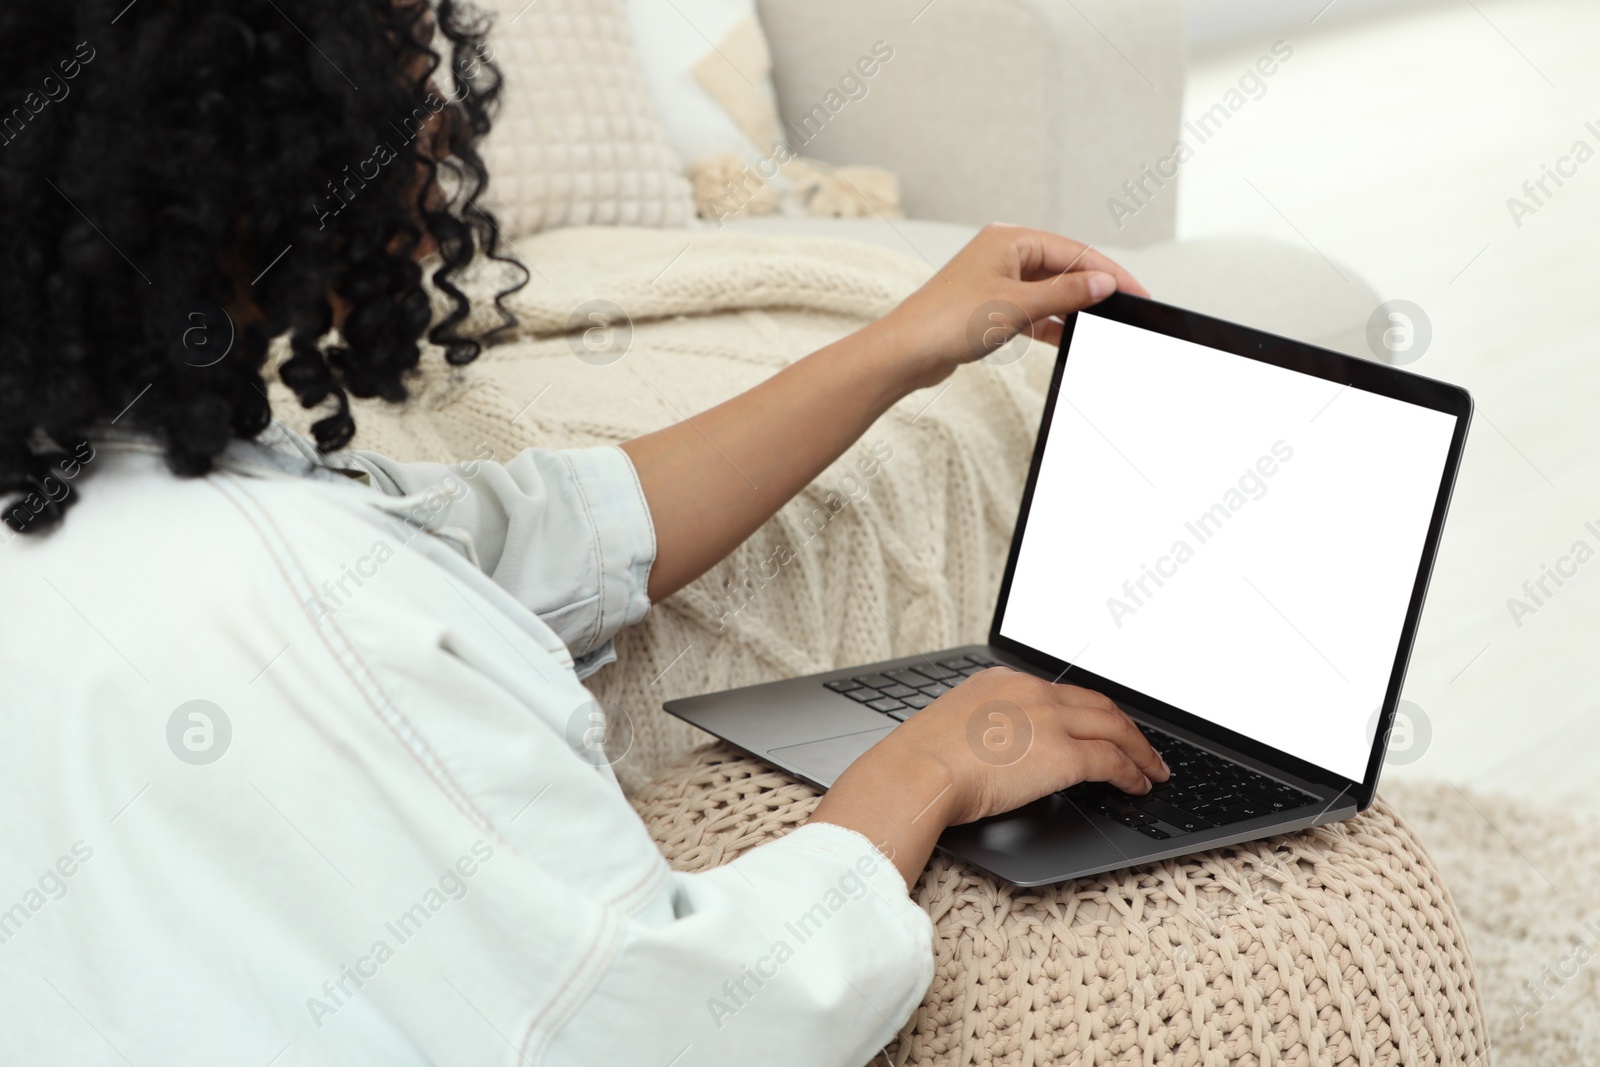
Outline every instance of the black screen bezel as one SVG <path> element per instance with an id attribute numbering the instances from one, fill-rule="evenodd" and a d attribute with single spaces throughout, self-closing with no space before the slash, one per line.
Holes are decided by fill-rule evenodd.
<path id="1" fill-rule="evenodd" d="M 1473 410 L 1473 399 L 1465 389 L 1412 373 L 1119 292 L 1090 310 L 1067 316 L 992 623 L 989 643 L 1062 680 L 1104 693 L 1112 699 L 1152 713 L 1213 742 L 1354 796 L 1363 811 L 1373 800 L 1462 457 Z M 1434 410 L 1454 417 L 1456 421 L 1364 778 L 1359 783 L 1021 643 L 1000 634 L 1017 563 L 1079 314 L 1091 314 L 1242 357 Z"/>

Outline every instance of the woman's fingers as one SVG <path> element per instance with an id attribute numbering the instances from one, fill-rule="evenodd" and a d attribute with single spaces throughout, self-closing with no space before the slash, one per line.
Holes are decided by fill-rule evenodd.
<path id="1" fill-rule="evenodd" d="M 997 686 L 1025 686 L 1028 692 L 1027 713 L 1036 724 L 1035 730 L 1047 723 L 1057 724 L 1067 736 L 1063 740 L 1069 745 L 1082 741 L 1103 741 L 1117 746 L 1137 768 L 1141 778 L 1165 782 L 1171 775 L 1161 757 L 1148 742 L 1138 725 L 1122 708 L 1104 694 L 1074 685 L 1057 683 L 1007 670 L 992 669 L 979 675 Z"/>
<path id="2" fill-rule="evenodd" d="M 1114 277 L 1118 290 L 1149 298 L 1149 293 L 1128 270 L 1091 246 L 1070 238 L 1040 230 L 1015 228 L 1015 238 L 1022 261 L 1022 277 L 1024 281 L 1054 283 L 1056 279 L 1083 272 L 1104 272 Z"/>
<path id="3" fill-rule="evenodd" d="M 1026 331 L 1033 340 L 1048 345 L 1059 346 L 1063 334 L 1064 324 L 1059 318 L 1049 317 L 1031 321 Z"/>
<path id="4" fill-rule="evenodd" d="M 1091 307 L 1118 291 L 1149 298 L 1149 291 L 1122 266 L 1093 248 L 1073 239 L 1039 230 L 1008 228 L 1019 259 L 1021 285 L 1017 285 L 1018 303 L 1035 327 L 1027 332 L 1039 338 L 1037 330 L 1051 334 L 1059 341 L 1060 330 L 1040 325 L 1053 316 L 1062 316 Z"/>
<path id="5" fill-rule="evenodd" d="M 1141 774 L 1155 781 L 1164 781 L 1169 777 L 1169 773 L 1160 757 L 1150 745 L 1135 723 L 1119 709 L 1079 706 L 1070 713 L 1065 723 L 1067 733 L 1077 739 L 1087 741 L 1104 741 L 1117 745 L 1139 769 Z"/>
<path id="6" fill-rule="evenodd" d="M 1106 781 L 1130 793 L 1142 795 L 1171 776 L 1134 721 L 1106 695 L 1076 686 L 1058 684 L 1026 672 L 997 665 L 967 678 L 886 737 L 874 751 L 899 754 L 900 759 L 925 759 L 944 768 L 951 779 L 951 821 L 965 822 L 1017 808 L 1055 791 L 1086 781 Z"/>
<path id="7" fill-rule="evenodd" d="M 1070 706 L 1080 706 L 1094 708 L 1123 714 L 1118 705 L 1108 697 L 1099 692 L 1068 683 L 1051 683 L 1051 690 L 1057 701 Z"/>
<path id="8" fill-rule="evenodd" d="M 987 226 L 938 271 L 938 276 L 911 295 L 886 320 L 886 331 L 905 354 L 904 378 L 916 389 L 941 384 L 956 366 L 986 357 L 1021 332 L 1043 343 L 1058 344 L 1063 333 L 1060 318 L 1093 306 L 1119 290 L 1143 297 L 1149 293 L 1126 269 L 1090 246 L 1061 236 L 1019 226 L 996 224 Z"/>
<path id="9" fill-rule="evenodd" d="M 1122 747 L 1109 740 L 1075 740 L 1069 755 L 1083 781 L 1102 781 L 1114 785 L 1130 794 L 1141 795 L 1150 791 L 1151 781 Z"/>
<path id="10" fill-rule="evenodd" d="M 1054 281 L 1012 282 L 1007 288 L 1008 301 L 1021 310 L 1025 321 L 1012 314 L 1012 332 L 1025 332 L 1039 338 L 1039 330 L 1053 330 L 1058 341 L 1061 323 L 1050 321 L 1094 306 L 1117 291 L 1117 282 L 1114 276 L 1104 271 L 1076 271 L 1061 276 Z"/>

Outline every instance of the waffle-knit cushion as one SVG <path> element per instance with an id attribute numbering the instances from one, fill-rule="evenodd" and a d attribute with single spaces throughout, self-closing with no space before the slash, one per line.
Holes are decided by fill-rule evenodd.
<path id="1" fill-rule="evenodd" d="M 690 189 L 640 65 L 622 0 L 484 0 L 478 5 L 498 15 L 490 39 L 494 59 L 505 77 L 502 107 L 483 151 L 492 179 L 487 200 L 512 238 L 559 226 L 602 225 L 677 227 L 688 225 L 696 213 Z"/>
<path id="2" fill-rule="evenodd" d="M 1488 1062 L 1481 1006 L 1459 916 L 1430 858 L 1400 817 L 1381 800 L 1356 819 L 1304 832 L 1038 889 L 1015 888 L 948 857 L 937 854 L 913 891 L 935 922 L 936 975 L 925 1000 L 886 1053 L 895 1065 L 1262 1065 L 1474 1065 Z M 635 806 L 675 868 L 695 871 L 717 866 L 802 824 L 816 804 L 816 791 L 755 759 L 718 744 L 697 750 L 634 799 Z"/>

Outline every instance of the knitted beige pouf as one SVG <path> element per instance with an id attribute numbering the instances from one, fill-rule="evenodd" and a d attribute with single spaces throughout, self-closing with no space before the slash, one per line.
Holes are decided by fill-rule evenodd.
<path id="1" fill-rule="evenodd" d="M 1430 859 L 1402 820 L 1381 801 L 1354 821 L 1046 888 L 1020 889 L 938 854 L 914 891 L 935 924 L 936 973 L 925 1001 L 885 1054 L 896 1065 L 1338 1065 L 1488 1065 L 1487 1044 L 1473 969 L 1457 912 Z M 817 791 L 722 744 L 698 749 L 633 801 L 673 867 L 688 872 L 715 867 L 802 824 L 816 805 Z"/>

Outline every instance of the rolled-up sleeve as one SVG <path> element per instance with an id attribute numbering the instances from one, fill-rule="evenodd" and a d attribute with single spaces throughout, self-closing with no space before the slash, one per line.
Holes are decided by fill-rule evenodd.
<path id="1" fill-rule="evenodd" d="M 647 911 L 630 923 L 613 963 L 571 1022 L 553 1039 L 550 1060 L 557 1063 L 649 1063 L 680 1053 L 684 1064 L 778 1063 L 846 1067 L 867 1063 L 890 1041 L 921 1002 L 934 976 L 932 920 L 907 896 L 906 885 L 892 863 L 859 833 L 828 824 L 810 824 L 710 872 L 674 875 L 670 890 L 671 916 Z M 636 1026 L 606 1025 L 622 1018 L 636 1020 Z"/>
<path id="2" fill-rule="evenodd" d="M 400 463 L 374 453 L 348 452 L 343 457 L 391 498 L 390 507 L 468 546 L 474 562 L 494 581 L 541 618 L 563 639 L 585 675 L 611 659 L 609 643 L 619 630 L 642 619 L 649 609 L 647 585 L 656 550 L 654 530 L 644 495 L 630 458 L 620 448 L 610 446 L 570 450 L 527 449 L 504 464 L 478 460 L 455 464 Z"/>

